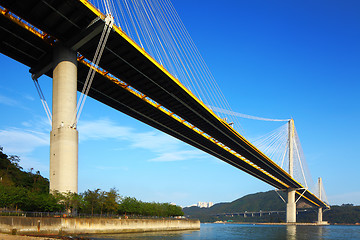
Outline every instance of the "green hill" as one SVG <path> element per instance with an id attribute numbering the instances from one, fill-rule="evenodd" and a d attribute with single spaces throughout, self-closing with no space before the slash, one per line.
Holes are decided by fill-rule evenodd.
<path id="1" fill-rule="evenodd" d="M 58 201 L 56 198 L 49 194 L 49 180 L 41 176 L 39 171 L 33 172 L 33 168 L 28 171 L 23 171 L 21 166 L 19 165 L 20 159 L 18 156 L 4 154 L 2 146 L 0 148 L 0 208 L 11 211 L 15 210 L 32 211 L 55 211 L 60 210 L 62 206 L 57 203 Z"/>
<path id="2" fill-rule="evenodd" d="M 33 192 L 43 193 L 47 193 L 49 188 L 49 180 L 41 176 L 39 171 L 36 171 L 34 174 L 32 168 L 29 172 L 23 171 L 19 164 L 20 160 L 18 156 L 11 155 L 9 156 L 3 152 L 3 148 L 0 146 L 0 181 L 2 186 L 7 186 L 20 187 L 24 188 Z"/>
<path id="3" fill-rule="evenodd" d="M 261 192 L 247 195 L 232 202 L 228 203 L 218 204 L 214 205 L 214 211 L 219 212 L 225 212 L 223 213 L 229 212 L 231 213 L 236 212 L 253 211 L 257 211 L 264 210 L 262 211 L 275 210 L 285 210 L 285 206 L 283 202 L 280 198 L 275 191 L 270 191 L 266 192 Z"/>
<path id="4" fill-rule="evenodd" d="M 245 218 L 243 216 L 231 215 L 228 213 L 250 212 L 269 211 L 286 211 L 286 205 L 277 194 L 275 191 L 269 191 L 267 192 L 261 192 L 247 195 L 232 202 L 216 204 L 210 208 L 189 207 L 183 208 L 183 211 L 186 216 L 190 218 L 198 218 L 202 222 L 228 221 L 241 222 L 284 222 L 286 217 L 285 213 L 276 214 L 250 217 L 249 216 Z M 323 220 L 333 224 L 339 223 L 340 224 L 353 224 L 360 223 L 360 206 L 354 206 L 351 204 L 344 204 L 340 206 L 331 206 L 331 210 L 323 212 Z M 308 207 L 300 200 L 298 204 L 298 209 L 307 207 L 305 212 L 299 212 L 297 215 L 297 222 L 313 222 L 317 220 L 317 209 Z M 282 197 L 286 199 L 284 193 L 281 193 Z"/>
<path id="5" fill-rule="evenodd" d="M 181 207 L 173 205 L 169 203 L 144 202 L 131 197 L 121 197 L 114 187 L 108 191 L 103 191 L 99 189 L 89 190 L 79 194 L 75 193 L 61 193 L 55 192 L 49 195 L 49 180 L 41 176 L 39 170 L 34 174 L 32 169 L 24 172 L 19 164 L 20 158 L 16 156 L 9 156 L 3 152 L 3 148 L 0 146 L 0 210 L 10 211 L 41 212 L 57 212 L 64 211 L 71 212 L 75 215 L 78 214 L 97 215 L 99 216 L 119 214 L 120 215 L 124 214 L 128 216 L 151 216 L 162 217 L 179 216 L 183 215 Z"/>
<path id="6" fill-rule="evenodd" d="M 227 203 L 220 203 L 216 204 L 210 208 L 188 207 L 183 209 L 184 215 L 193 218 L 198 218 L 204 222 L 210 222 L 219 220 L 223 220 L 227 217 L 215 216 L 217 215 L 227 213 L 235 213 L 248 211 L 248 212 L 269 211 L 285 211 L 286 206 L 280 198 L 275 191 L 269 191 L 267 192 L 261 192 L 247 195 L 234 201 Z"/>

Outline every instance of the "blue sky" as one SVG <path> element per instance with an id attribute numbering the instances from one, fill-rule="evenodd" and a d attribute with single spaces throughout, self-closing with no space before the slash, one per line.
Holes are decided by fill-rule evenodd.
<path id="1" fill-rule="evenodd" d="M 358 171 L 360 167 L 359 142 L 360 129 L 358 125 L 360 114 L 359 102 L 360 80 L 360 1 L 238 1 L 207 1 L 173 0 L 174 5 L 234 111 L 252 115 L 273 118 L 286 118 L 293 117 L 313 178 L 322 177 L 330 204 L 354 203 L 360 205 L 360 189 L 358 185 Z M 88 97 L 79 124 L 79 191 L 97 188 L 106 190 L 115 186 L 123 196 L 133 196 L 144 201 L 173 202 L 185 206 L 201 201 L 221 202 L 234 200 L 244 195 L 260 191 L 272 190 L 272 187 L 218 160 L 104 105 Z M 34 168 L 40 170 L 43 176 L 48 177 L 49 159 L 49 135 L 50 127 L 27 68 L 4 55 L 0 55 L 1 70 L 0 85 L 0 144 L 6 153 L 19 155 L 24 169 Z M 280 126 L 282 124 L 239 119 L 248 137 L 260 136 Z M 51 79 L 42 76 L 39 80 L 50 107 L 51 103 Z"/>

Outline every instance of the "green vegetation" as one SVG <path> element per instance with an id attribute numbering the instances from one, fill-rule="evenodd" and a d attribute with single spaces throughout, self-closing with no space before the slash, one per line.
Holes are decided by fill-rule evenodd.
<path id="1" fill-rule="evenodd" d="M 262 218 L 257 219 L 257 217 L 249 217 L 245 218 L 242 216 L 237 216 L 235 215 L 231 217 L 223 215 L 225 213 L 233 213 L 246 212 L 270 211 L 285 211 L 286 206 L 283 202 L 279 197 L 275 191 L 270 191 L 268 192 L 251 194 L 238 199 L 232 202 L 226 203 L 222 203 L 216 204 L 210 208 L 206 208 L 192 207 L 183 209 L 185 215 L 193 218 L 197 218 L 201 220 L 199 221 L 205 222 L 224 221 L 231 220 L 239 222 L 282 222 L 283 217 L 282 215 L 262 216 Z"/>
<path id="2" fill-rule="evenodd" d="M 183 209 L 185 216 L 192 218 L 198 218 L 202 222 L 226 221 L 231 220 L 235 222 L 285 222 L 286 216 L 284 212 L 277 214 L 265 215 L 264 213 L 261 217 L 258 215 L 254 216 L 248 215 L 247 217 L 234 215 L 224 215 L 224 213 L 255 212 L 265 211 L 286 211 L 286 205 L 274 191 L 269 191 L 267 192 L 262 192 L 248 195 L 229 203 L 219 203 L 210 208 L 205 208 L 191 207 Z M 360 223 L 360 206 L 354 206 L 351 204 L 344 204 L 340 206 L 331 206 L 331 209 L 323 213 L 323 220 L 333 224 L 353 224 Z M 317 219 L 317 209 L 307 207 L 300 199 L 298 205 L 298 209 L 302 209 L 307 211 L 297 213 L 297 222 L 315 222 Z"/>
<path id="3" fill-rule="evenodd" d="M 16 156 L 9 156 L 3 153 L 3 148 L 0 147 L 0 206 L 3 210 L 51 212 L 63 212 L 66 210 L 78 214 L 98 215 L 102 216 L 109 215 L 156 216 L 160 217 L 183 216 L 182 208 L 168 203 L 143 202 L 131 197 L 121 197 L 116 189 L 111 189 L 108 191 L 103 191 L 99 189 L 93 190 L 88 190 L 81 194 L 71 193 L 61 194 L 59 193 L 49 194 L 49 180 L 41 176 L 38 170 L 35 174 L 31 168 L 28 172 L 23 171 L 19 164 L 20 158 Z"/>
<path id="4" fill-rule="evenodd" d="M 331 206 L 331 210 L 324 213 L 324 220 L 328 221 L 331 223 L 351 224 L 360 223 L 360 206 L 355 206 L 351 204 L 343 204 L 340 206 Z"/>

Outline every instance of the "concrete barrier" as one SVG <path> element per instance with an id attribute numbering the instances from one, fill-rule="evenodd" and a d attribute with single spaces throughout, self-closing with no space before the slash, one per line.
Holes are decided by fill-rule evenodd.
<path id="1" fill-rule="evenodd" d="M 25 217 L 0 217 L 0 232 L 4 233 L 21 234 L 36 234 L 40 235 L 53 234 L 76 234 L 99 233 L 122 233 L 137 232 L 160 231 L 189 230 L 200 230 L 200 220 L 176 219 L 117 219 L 95 218 L 47 218 Z"/>

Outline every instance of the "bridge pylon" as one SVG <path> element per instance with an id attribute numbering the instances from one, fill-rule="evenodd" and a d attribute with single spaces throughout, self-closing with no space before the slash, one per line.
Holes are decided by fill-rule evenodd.
<path id="1" fill-rule="evenodd" d="M 296 207 L 295 194 L 296 190 L 294 189 L 288 189 L 287 193 L 287 197 L 286 218 L 286 222 L 289 223 L 295 223 L 296 221 Z M 293 157 L 294 149 L 294 130 L 295 132 L 294 125 L 294 120 L 290 119 L 288 124 L 289 124 L 288 130 L 289 132 L 289 160 L 289 173 L 292 178 L 293 176 L 293 169 L 294 161 Z"/>
<path id="2" fill-rule="evenodd" d="M 295 194 L 296 190 L 294 189 L 288 189 L 287 194 L 286 214 L 286 222 L 289 223 L 295 223 L 296 221 L 296 209 Z"/>
<path id="3" fill-rule="evenodd" d="M 323 208 L 319 207 L 321 208 L 318 208 L 318 218 L 317 223 L 320 224 L 324 223 L 323 220 Z M 318 195 L 319 199 L 323 200 L 322 199 L 322 179 L 320 176 L 318 179 L 319 197 Z"/>
<path id="4" fill-rule="evenodd" d="M 74 114 L 76 113 L 77 97 L 77 59 L 76 52 L 60 45 L 55 47 L 53 61 L 53 85 L 52 108 L 53 115 L 52 118 L 52 130 L 50 134 L 50 192 L 70 192 L 77 193 L 78 189 L 78 132 L 74 126 Z"/>

